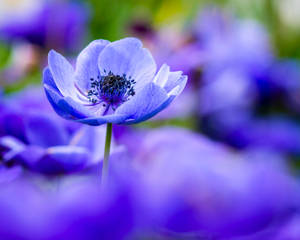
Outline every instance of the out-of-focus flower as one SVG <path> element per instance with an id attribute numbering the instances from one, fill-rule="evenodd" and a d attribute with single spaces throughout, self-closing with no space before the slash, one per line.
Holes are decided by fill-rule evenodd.
<path id="1" fill-rule="evenodd" d="M 173 128 L 148 132 L 140 146 L 141 154 L 138 158 L 146 165 L 144 175 L 146 184 L 145 191 L 146 196 L 142 196 L 145 208 L 144 212 L 149 214 L 150 224 L 152 229 L 162 230 L 165 234 L 181 237 L 190 235 L 196 237 L 225 238 L 246 236 L 271 227 L 285 219 L 290 213 L 290 209 L 296 206 L 297 196 L 294 179 L 289 175 L 283 159 L 275 154 L 257 151 L 252 153 L 238 154 L 233 152 L 222 145 L 213 142 L 203 137 L 184 130 L 177 130 Z"/>
<path id="2" fill-rule="evenodd" d="M 200 97 L 199 101 L 204 104 L 204 110 L 200 104 L 199 108 L 200 114 L 207 114 L 227 108 L 226 110 L 240 108 L 244 110 L 246 106 L 250 111 L 254 107 L 254 103 L 260 99 L 260 94 L 264 94 L 264 89 L 266 80 L 269 76 L 269 68 L 273 61 L 273 55 L 267 33 L 263 27 L 256 22 L 247 20 L 239 20 L 217 8 L 207 8 L 201 12 L 200 16 L 195 25 L 195 29 L 198 47 L 202 49 L 204 61 L 202 68 L 202 78 L 204 85 L 200 92 Z"/>
<path id="3" fill-rule="evenodd" d="M 3 0 L 0 4 L 0 37 L 4 39 L 13 40 L 23 40 L 48 48 L 56 48 L 69 50 L 73 50 L 81 42 L 87 20 L 87 12 L 86 7 L 78 4 L 60 1 L 30 0 Z"/>
<path id="4" fill-rule="evenodd" d="M 215 136 L 219 139 L 226 142 L 230 145 L 240 149 L 246 148 L 259 147 L 269 149 L 290 155 L 298 155 L 300 152 L 300 129 L 297 122 L 280 115 L 272 115 L 268 117 L 255 117 L 248 111 L 235 110 L 231 111 L 222 111 L 211 115 L 203 120 L 203 124 L 208 134 Z"/>
<path id="5" fill-rule="evenodd" d="M 187 77 L 180 72 L 170 72 L 170 68 L 166 65 L 162 66 L 155 76 L 156 65 L 149 51 L 143 47 L 141 42 L 137 39 L 133 38 L 126 38 L 112 43 L 104 40 L 96 40 L 89 44 L 80 54 L 77 59 L 75 73 L 73 68 L 67 60 L 55 51 L 50 51 L 48 61 L 49 65 L 44 71 L 44 75 L 43 80 L 46 93 L 49 100 L 56 112 L 61 116 L 67 119 L 91 125 L 100 125 L 105 123 L 124 124 L 132 124 L 147 120 L 168 106 L 176 96 L 180 94 L 184 87 L 187 81 Z"/>
<path id="6" fill-rule="evenodd" d="M 282 157 L 271 152 L 251 151 L 241 154 L 236 153 L 224 146 L 201 136 L 182 129 L 170 128 L 164 128 L 153 131 L 149 131 L 141 138 L 139 151 L 134 153 L 135 158 L 122 161 L 118 158 L 112 159 L 110 169 L 113 173 L 109 187 L 103 192 L 97 187 L 99 182 L 91 176 L 71 176 L 62 178 L 57 190 L 50 192 L 43 182 L 30 183 L 23 178 L 8 185 L 2 184 L 0 190 L 0 237 L 4 239 L 14 239 L 21 236 L 25 239 L 123 239 L 162 238 L 167 237 L 173 239 L 190 236 L 196 238 L 239 238 L 277 227 L 277 225 L 290 218 L 291 210 L 297 205 L 298 197 L 295 191 L 294 180 L 288 173 Z M 31 216 L 32 209 L 37 209 L 35 215 Z M 20 198 L 25 200 L 20 204 Z"/>
<path id="7" fill-rule="evenodd" d="M 250 147 L 259 147 L 267 149 L 272 149 L 280 152 L 297 155 L 300 154 L 300 128 L 297 123 L 293 121 L 283 117 L 278 116 L 274 116 L 263 119 L 255 119 L 248 121 L 243 122 L 241 125 L 232 125 L 230 130 L 226 133 L 227 140 L 237 147 L 241 147 L 245 148 Z"/>
<path id="8" fill-rule="evenodd" d="M 86 126 L 79 129 L 78 125 L 66 121 L 58 117 L 54 114 L 41 89 L 26 90 L 17 96 L 3 100 L 2 104 L 0 120 L 0 155 L 5 165 L 22 165 L 31 170 L 47 174 L 59 174 L 75 172 L 99 162 L 102 158 L 104 147 L 104 141 L 105 129 L 101 128 L 93 128 Z"/>
<path id="9" fill-rule="evenodd" d="M 267 34 L 264 28 L 255 21 L 245 20 L 238 20 L 216 8 L 206 8 L 201 14 L 195 28 L 197 34 L 199 47 L 203 49 L 208 69 L 213 68 L 214 71 L 219 71 L 225 68 L 231 67 L 238 68 L 253 76 L 260 76 L 265 69 L 269 65 L 272 60 L 273 56 L 270 46 L 270 42 Z"/>
<path id="10" fill-rule="evenodd" d="M 283 60 L 279 61 L 273 63 L 270 69 L 270 76 L 268 80 L 270 96 L 273 99 L 268 100 L 276 103 L 277 104 L 281 102 L 285 107 L 288 110 L 298 113 L 300 112 L 300 70 L 300 65 L 298 61 L 292 59 Z"/>
<path id="11" fill-rule="evenodd" d="M 204 82 L 203 86 L 199 90 L 199 102 L 200 100 L 199 109 L 202 115 L 205 115 L 226 110 L 239 109 L 247 109 L 252 108 L 256 100 L 257 96 L 257 89 L 255 85 L 251 79 L 244 73 L 237 70 L 231 69 L 227 69 L 214 76 L 210 75 L 208 76 L 203 76 Z"/>
<path id="12" fill-rule="evenodd" d="M 0 217 L 0 238 L 9 240 L 18 239 L 32 240 L 45 239 L 49 240 L 60 239 L 64 240 L 71 239 L 77 240 L 94 239 L 124 239 L 132 234 L 135 224 L 135 209 L 130 190 L 125 184 L 120 182 L 112 187 L 109 192 L 101 192 L 99 189 L 99 182 L 90 177 L 86 180 L 69 179 L 67 182 L 61 181 L 59 191 L 50 191 L 41 186 L 29 182 L 26 178 L 20 179 L 7 185 L 2 183 L 0 193 Z"/>
<path id="13" fill-rule="evenodd" d="M 296 213 L 291 219 L 287 219 L 289 220 L 281 227 L 277 230 L 277 234 L 274 234 L 274 237 L 271 239 L 279 240 L 284 239 L 288 239 L 295 240 L 299 238 L 300 234 L 300 230 L 299 226 L 300 222 L 300 218 L 299 213 Z"/>
<path id="14" fill-rule="evenodd" d="M 16 179 L 21 176 L 22 172 L 22 168 L 19 166 L 12 167 L 8 169 L 8 168 L 1 163 L 0 166 L 0 183 L 8 183 Z"/>

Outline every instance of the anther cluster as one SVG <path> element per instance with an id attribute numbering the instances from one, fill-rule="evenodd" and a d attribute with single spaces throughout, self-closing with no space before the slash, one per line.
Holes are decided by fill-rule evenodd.
<path id="1" fill-rule="evenodd" d="M 98 79 L 90 78 L 91 84 L 91 88 L 88 92 L 88 97 L 90 102 L 94 104 L 103 103 L 103 106 L 108 106 L 108 105 L 112 107 L 112 109 L 116 109 L 120 105 L 131 97 L 135 95 L 134 86 L 136 82 L 130 76 L 127 78 L 126 74 L 121 75 L 114 75 L 111 71 L 105 76 L 97 76 Z"/>

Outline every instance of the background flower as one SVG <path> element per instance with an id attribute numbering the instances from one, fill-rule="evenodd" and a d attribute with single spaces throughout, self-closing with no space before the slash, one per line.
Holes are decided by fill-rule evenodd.
<path id="1" fill-rule="evenodd" d="M 82 127 L 75 123 L 70 124 L 65 120 L 61 119 L 51 112 L 51 108 L 46 99 L 41 88 L 35 88 L 26 90 L 17 96 L 12 96 L 8 99 L 2 99 L 2 110 L 0 120 L 0 155 L 3 161 L 6 166 L 21 165 L 30 170 L 51 175 L 72 173 L 99 164 L 103 157 L 105 130 L 104 128 L 94 128 L 86 126 Z M 26 113 L 22 110 L 26 108 Z"/>

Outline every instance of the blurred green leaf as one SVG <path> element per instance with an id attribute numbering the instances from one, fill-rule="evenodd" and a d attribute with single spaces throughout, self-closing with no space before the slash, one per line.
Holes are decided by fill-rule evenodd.
<path id="1" fill-rule="evenodd" d="M 10 55 L 10 47 L 6 44 L 2 42 L 0 42 L 0 69 L 4 67 L 7 63 L 9 59 Z"/>

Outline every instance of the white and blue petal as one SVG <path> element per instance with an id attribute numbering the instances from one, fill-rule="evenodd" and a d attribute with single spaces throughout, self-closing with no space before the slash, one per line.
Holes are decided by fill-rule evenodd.
<path id="1" fill-rule="evenodd" d="M 63 117 L 67 119 L 74 120 L 80 118 L 86 118 L 91 116 L 91 114 L 85 106 L 73 100 L 72 98 L 68 97 L 63 97 L 60 95 L 55 91 L 46 85 L 45 84 L 44 88 L 48 99 L 52 106 L 56 112 L 58 114 Z"/>
<path id="2" fill-rule="evenodd" d="M 177 95 L 181 93 L 185 86 L 187 81 L 187 76 L 183 75 L 181 71 L 171 72 L 170 73 L 170 68 L 168 65 L 164 64 L 162 66 L 156 75 L 153 81 L 154 83 L 163 88 L 164 88 L 168 95 Z"/>
<path id="3" fill-rule="evenodd" d="M 163 88 L 166 84 L 167 83 L 170 71 L 170 67 L 168 65 L 164 64 L 163 64 L 155 76 L 153 82 L 157 85 Z"/>
<path id="4" fill-rule="evenodd" d="M 185 86 L 187 81 L 187 76 L 183 76 L 181 72 L 170 72 L 169 66 L 163 65 L 158 72 L 154 78 L 152 83 L 148 84 L 143 90 L 137 93 L 132 99 L 125 103 L 117 109 L 116 113 L 127 114 L 131 116 L 125 121 L 128 124 L 136 123 L 147 120 L 165 108 L 174 100 L 177 95 L 181 93 Z"/>
<path id="5" fill-rule="evenodd" d="M 50 87 L 61 95 L 62 95 L 57 87 L 50 70 L 49 67 L 46 67 L 43 72 L 43 84 L 48 86 L 49 87 Z"/>
<path id="6" fill-rule="evenodd" d="M 118 124 L 122 124 L 129 116 L 128 114 L 122 114 L 114 113 L 116 114 L 106 115 L 97 117 L 83 118 L 75 121 L 94 126 L 96 126 L 108 123 Z"/>
<path id="7" fill-rule="evenodd" d="M 169 86 L 167 85 L 165 86 L 165 90 L 168 92 L 168 96 L 178 96 L 184 89 L 186 85 L 187 81 L 187 76 L 185 75 L 181 75 L 180 77 L 176 76 L 176 81 L 172 82 L 172 84 L 171 85 L 171 81 Z M 170 78 L 172 78 L 172 74 L 170 74 Z M 173 86 L 173 88 L 170 87 Z"/>
<path id="8" fill-rule="evenodd" d="M 124 124 L 136 124 L 147 120 L 151 118 L 169 106 L 170 103 L 174 100 L 176 96 L 172 95 L 171 95 L 155 108 L 154 108 L 150 111 L 145 112 L 144 114 L 134 119 L 129 119 L 124 122 Z"/>
<path id="9" fill-rule="evenodd" d="M 3 136 L 5 137 L 0 137 L 0 147 L 2 155 L 2 161 L 4 162 L 8 162 L 12 160 L 13 160 L 14 157 L 21 152 L 26 148 L 25 144 L 18 139 L 14 137 L 10 136 Z"/>
<path id="10" fill-rule="evenodd" d="M 146 116 L 153 112 L 161 106 L 161 104 L 165 102 L 168 98 L 167 92 L 164 89 L 152 82 L 148 84 L 130 100 L 122 105 L 117 109 L 115 114 L 127 115 L 128 116 L 126 120 L 126 121 L 130 121 L 142 119 Z"/>
<path id="11" fill-rule="evenodd" d="M 106 75 L 110 71 L 115 75 L 121 75 L 126 74 L 127 77 L 130 77 L 136 81 L 135 88 L 136 92 L 143 88 L 144 86 L 152 80 L 156 71 L 156 64 L 151 54 L 147 49 L 143 48 L 141 41 L 135 38 L 126 38 L 121 40 L 113 42 L 107 45 L 100 54 L 98 64 L 100 71 L 101 75 Z"/>
<path id="12" fill-rule="evenodd" d="M 99 76 L 98 59 L 101 52 L 110 42 L 106 40 L 96 40 L 92 42 L 86 47 L 86 48 L 82 50 L 77 59 L 76 65 L 75 76 L 75 81 L 78 86 L 81 90 L 85 92 L 89 90 L 91 81 L 90 80 L 91 78 L 95 79 Z"/>
<path id="13" fill-rule="evenodd" d="M 70 63 L 60 54 L 53 50 L 51 50 L 48 55 L 48 59 L 49 69 L 56 87 L 59 91 L 64 97 L 70 97 L 79 102 L 83 103 L 88 101 L 87 98 L 83 98 L 78 90 L 75 86 L 75 83 L 74 70 Z M 46 74 L 49 75 L 48 71 Z M 49 76 L 46 77 L 49 78 Z"/>

